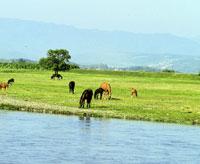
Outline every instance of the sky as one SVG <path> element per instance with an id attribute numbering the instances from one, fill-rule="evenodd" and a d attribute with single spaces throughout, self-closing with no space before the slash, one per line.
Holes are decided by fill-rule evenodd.
<path id="1" fill-rule="evenodd" d="M 126 31 L 137 33 L 169 33 L 181 36 L 200 36 L 200 0 L 0 0 L 0 18 L 15 18 L 25 20 L 30 20 L 70 25 L 81 28 L 92 29 Z"/>

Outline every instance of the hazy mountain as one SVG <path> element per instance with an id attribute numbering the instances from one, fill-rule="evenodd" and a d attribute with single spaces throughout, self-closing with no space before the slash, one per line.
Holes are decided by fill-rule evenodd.
<path id="1" fill-rule="evenodd" d="M 47 49 L 61 48 L 65 48 L 69 50 L 72 57 L 72 61 L 81 64 L 99 64 L 97 63 L 107 64 L 110 66 L 128 67 L 126 66 L 151 66 L 161 68 L 175 69 L 179 71 L 190 72 L 198 72 L 200 69 L 200 43 L 195 38 L 190 39 L 169 34 L 140 34 L 118 31 L 105 31 L 81 29 L 70 26 L 39 22 L 8 19 L 0 19 L 0 58 L 26 58 L 34 60 L 38 60 L 40 58 L 46 56 Z"/>

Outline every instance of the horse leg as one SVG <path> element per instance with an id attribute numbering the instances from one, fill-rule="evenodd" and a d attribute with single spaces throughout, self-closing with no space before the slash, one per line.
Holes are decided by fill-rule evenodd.
<path id="1" fill-rule="evenodd" d="M 6 87 L 2 87 L 1 90 L 3 90 L 3 94 L 6 95 L 7 95 L 7 94 L 6 90 L 7 91 Z"/>
<path id="2" fill-rule="evenodd" d="M 107 91 L 104 92 L 105 99 L 109 99 L 109 92 Z"/>
<path id="3" fill-rule="evenodd" d="M 90 108 L 90 100 L 87 99 L 87 108 Z"/>
<path id="4" fill-rule="evenodd" d="M 111 96 L 110 94 L 108 99 L 111 100 Z"/>
<path id="5" fill-rule="evenodd" d="M 85 103 L 85 99 L 82 103 L 82 108 L 84 108 Z"/>
<path id="6" fill-rule="evenodd" d="M 94 95 L 94 99 L 98 99 L 98 95 L 96 91 L 95 91 Z"/>
<path id="7" fill-rule="evenodd" d="M 135 92 L 136 98 L 138 96 L 137 91 Z"/>
<path id="8" fill-rule="evenodd" d="M 102 94 L 104 93 L 100 93 L 100 100 L 102 100 Z"/>
<path id="9" fill-rule="evenodd" d="M 87 103 L 87 108 L 90 108 L 90 103 Z"/>
<path id="10" fill-rule="evenodd" d="M 84 104 L 80 104 L 80 107 L 78 108 L 84 108 Z"/>

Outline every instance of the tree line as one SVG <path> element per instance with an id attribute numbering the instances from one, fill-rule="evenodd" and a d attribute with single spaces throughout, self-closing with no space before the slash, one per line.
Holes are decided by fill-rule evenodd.
<path id="1" fill-rule="evenodd" d="M 14 60 L 7 62 L 0 62 L 0 68 L 13 69 L 30 69 L 41 70 L 39 69 L 48 70 L 53 70 L 57 75 L 58 71 L 67 71 L 71 69 L 77 69 L 80 67 L 76 64 L 70 63 L 69 61 L 71 58 L 70 54 L 69 56 L 69 51 L 65 49 L 54 49 L 56 50 L 49 49 L 47 53 L 47 57 L 45 57 L 40 59 L 39 62 L 33 62 L 28 60 L 22 59 Z"/>

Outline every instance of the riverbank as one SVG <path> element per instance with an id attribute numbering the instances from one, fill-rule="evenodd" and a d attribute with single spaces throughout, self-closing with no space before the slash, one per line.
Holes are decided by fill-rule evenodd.
<path id="1" fill-rule="evenodd" d="M 185 124 L 200 124 L 200 92 L 199 88 L 200 84 L 200 77 L 196 75 L 173 74 L 163 73 L 128 72 L 83 70 L 78 70 L 61 73 L 65 79 L 61 80 L 51 80 L 50 76 L 53 72 L 43 71 L 8 71 L 10 70 L 0 72 L 1 81 L 5 81 L 10 78 L 15 78 L 15 83 L 6 91 L 8 92 L 1 91 L 0 96 L 0 108 L 3 109 L 34 112 L 71 115 L 77 115 L 82 116 L 86 114 L 95 117 L 114 118 L 149 121 L 174 123 Z M 92 100 L 91 109 L 79 109 L 78 106 L 79 99 L 83 89 L 90 88 L 94 90 L 104 81 L 108 81 L 112 87 L 112 100 Z M 72 80 L 76 81 L 75 94 L 68 94 L 68 82 Z M 130 95 L 130 87 L 135 87 L 138 91 L 138 98 L 132 97 Z"/>
<path id="2" fill-rule="evenodd" d="M 71 115 L 84 116 L 86 115 L 92 117 L 114 118 L 123 118 L 119 116 L 110 111 L 111 112 L 105 111 L 106 112 L 99 111 L 95 111 L 88 109 L 82 109 L 74 107 L 68 107 L 56 105 L 52 105 L 43 103 L 26 101 L 22 100 L 18 100 L 16 99 L 10 98 L 5 95 L 6 96 L 0 96 L 0 108 L 1 110 L 14 111 L 22 111 L 40 113 L 56 114 L 67 115 Z"/>
<path id="3" fill-rule="evenodd" d="M 52 105 L 43 103 L 33 102 L 26 101 L 13 99 L 5 96 L 0 96 L 0 108 L 1 110 L 14 111 L 20 111 L 24 112 L 24 111 L 28 112 L 41 113 L 53 114 L 66 115 L 74 115 L 82 117 L 88 116 L 90 117 L 107 118 L 114 118 L 121 119 L 136 120 L 149 121 L 158 122 L 187 124 L 189 125 L 200 124 L 199 120 L 196 120 L 181 122 L 178 120 L 171 121 L 166 119 L 156 118 L 156 119 L 150 116 L 142 116 L 142 117 L 138 115 L 128 115 L 111 111 L 101 111 L 90 109 L 82 109 L 74 107 L 68 107 L 56 105 Z"/>

